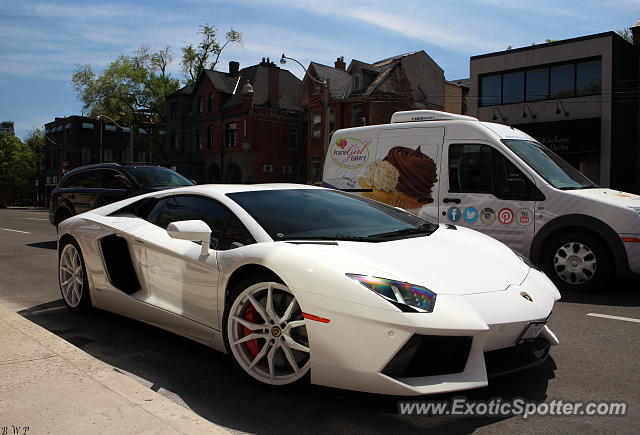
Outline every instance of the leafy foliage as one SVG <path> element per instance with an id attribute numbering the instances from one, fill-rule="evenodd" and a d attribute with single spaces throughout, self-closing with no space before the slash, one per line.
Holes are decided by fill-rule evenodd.
<path id="1" fill-rule="evenodd" d="M 8 190 L 14 196 L 17 190 L 32 183 L 34 172 L 34 154 L 28 145 L 15 136 L 8 134 L 0 134 L 0 190 Z"/>
<path id="2" fill-rule="evenodd" d="M 624 39 L 630 43 L 633 43 L 633 38 L 631 32 L 628 28 L 623 28 L 625 29 L 616 30 L 615 32 Z"/>
<path id="3" fill-rule="evenodd" d="M 165 97 L 179 88 L 179 81 L 173 77 L 166 70 L 172 60 L 172 52 L 168 46 L 156 52 L 151 52 L 149 45 L 142 45 L 133 56 L 120 55 L 98 76 L 89 64 L 77 65 L 72 77 L 72 84 L 82 103 L 84 111 L 93 114 L 103 114 L 116 118 L 124 118 L 135 119 L 135 115 L 141 112 L 152 116 L 162 123 L 166 120 Z"/>
<path id="4" fill-rule="evenodd" d="M 221 54 L 228 44 L 233 44 L 242 45 L 243 41 L 242 34 L 232 29 L 225 34 L 224 42 L 217 41 L 218 31 L 217 27 L 206 24 L 201 26 L 198 33 L 202 35 L 202 39 L 195 49 L 192 43 L 182 49 L 182 61 L 181 59 L 182 70 L 186 78 L 186 85 L 193 85 L 201 73 L 205 68 L 214 69 L 217 65 Z M 209 58 L 213 56 L 216 57 L 210 62 Z"/>

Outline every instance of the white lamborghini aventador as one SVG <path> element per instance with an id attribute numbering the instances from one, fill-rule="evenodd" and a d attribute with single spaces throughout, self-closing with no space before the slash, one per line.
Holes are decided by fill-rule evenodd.
<path id="1" fill-rule="evenodd" d="M 542 364 L 557 339 L 546 324 L 559 293 L 552 283 L 525 258 L 495 240 L 475 231 L 451 225 L 435 225 L 404 211 L 368 199 L 333 190 L 299 185 L 203 185 L 156 192 L 114 203 L 67 219 L 59 226 L 59 281 L 64 302 L 73 312 L 98 307 L 152 324 L 228 353 L 246 374 L 265 384 L 282 385 L 308 380 L 316 384 L 377 393 L 407 395 L 459 390 L 487 386 L 488 377 Z"/>

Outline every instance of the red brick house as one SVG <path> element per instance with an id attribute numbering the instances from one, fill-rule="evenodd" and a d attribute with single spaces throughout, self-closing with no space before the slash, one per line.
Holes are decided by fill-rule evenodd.
<path id="1" fill-rule="evenodd" d="M 168 97 L 169 118 L 168 125 L 169 135 L 167 155 L 170 161 L 182 173 L 190 173 L 195 180 L 202 183 L 222 182 L 227 183 L 297 182 L 306 179 L 304 171 L 305 139 L 303 135 L 304 123 L 304 109 L 295 102 L 302 82 L 288 71 L 281 69 L 268 59 L 264 59 L 259 64 L 240 69 L 238 62 L 229 62 L 229 73 L 205 69 L 192 88 L 186 87 Z"/>
<path id="2" fill-rule="evenodd" d="M 311 62 L 302 83 L 302 87 L 297 100 L 298 104 L 305 107 L 308 116 L 306 165 L 309 182 L 319 181 L 321 177 L 321 169 L 324 158 L 327 136 L 337 129 L 355 126 L 388 123 L 394 111 L 416 109 L 444 110 L 444 71 L 423 51 L 417 51 L 388 58 L 371 64 L 353 59 L 347 68 L 343 57 L 337 58 L 334 67 Z M 308 76 L 327 82 L 329 100 L 327 103 L 327 89 Z"/>

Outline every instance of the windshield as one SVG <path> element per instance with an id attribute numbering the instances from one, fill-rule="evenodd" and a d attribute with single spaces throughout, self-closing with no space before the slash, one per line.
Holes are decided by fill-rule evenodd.
<path id="1" fill-rule="evenodd" d="M 537 142 L 529 140 L 504 139 L 502 142 L 535 171 L 550 184 L 556 188 L 565 190 L 576 189 L 595 188 L 600 187 L 585 176 L 575 168 L 545 146 Z"/>
<path id="2" fill-rule="evenodd" d="M 176 172 L 172 170 L 163 167 L 143 166 L 138 167 L 127 167 L 127 172 L 143 187 L 183 186 L 191 186 L 193 183 Z"/>
<path id="3" fill-rule="evenodd" d="M 437 225 L 399 209 L 364 198 L 338 191 L 321 189 L 291 189 L 289 190 L 271 190 L 231 193 L 226 195 L 244 208 L 265 230 L 275 240 L 340 240 L 363 241 L 384 241 L 430 234 L 437 229 Z"/>

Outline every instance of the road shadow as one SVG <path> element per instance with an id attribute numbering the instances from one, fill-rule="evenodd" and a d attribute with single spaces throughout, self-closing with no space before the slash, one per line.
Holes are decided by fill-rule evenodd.
<path id="1" fill-rule="evenodd" d="M 632 307 L 640 306 L 640 278 L 616 278 L 596 292 L 589 293 L 569 292 L 562 292 L 562 302 L 609 306 Z"/>
<path id="2" fill-rule="evenodd" d="M 177 397 L 196 413 L 215 423 L 237 431 L 265 434 L 286 434 L 340 432 L 367 433 L 472 433 L 478 428 L 506 419 L 501 417 L 439 416 L 402 416 L 398 414 L 398 400 L 450 400 L 455 397 L 466 397 L 472 400 L 485 400 L 495 397 L 506 399 L 518 397 L 538 401 L 545 400 L 549 380 L 554 377 L 555 363 L 551 358 L 541 367 L 528 371 L 525 377 L 518 373 L 490 380 L 489 388 L 424 397 L 402 397 L 368 394 L 307 385 L 287 389 L 282 391 L 266 388 L 249 379 L 235 367 L 225 355 L 174 334 L 116 315 L 98 310 L 89 315 L 80 316 L 69 313 L 60 299 L 21 311 L 21 315 L 77 346 L 94 357 L 136 377 L 150 388 L 167 396 Z"/>
<path id="3" fill-rule="evenodd" d="M 54 240 L 52 241 L 38 242 L 30 243 L 26 244 L 26 246 L 38 248 L 56 250 L 57 248 L 57 242 L 58 241 Z"/>

